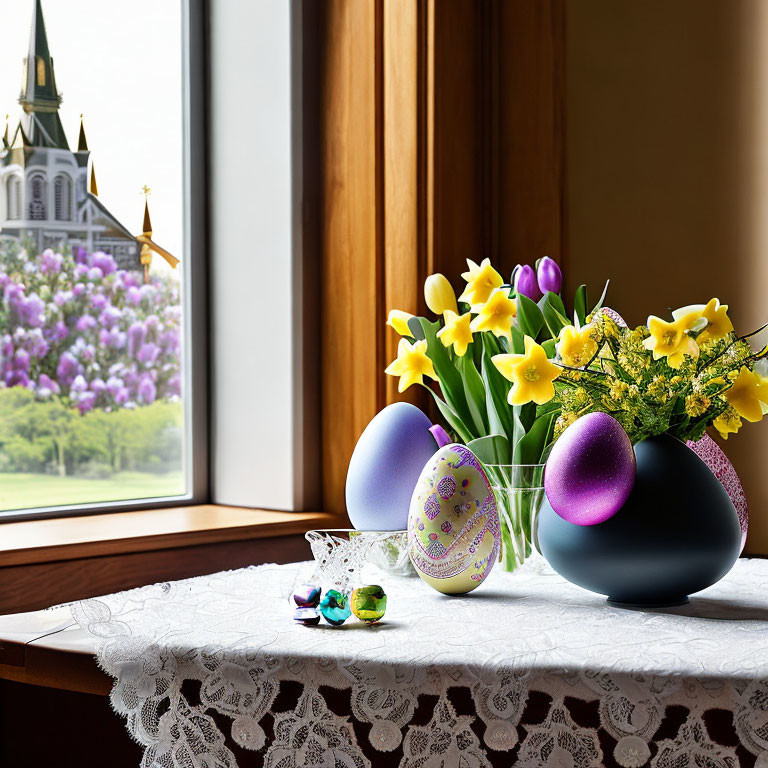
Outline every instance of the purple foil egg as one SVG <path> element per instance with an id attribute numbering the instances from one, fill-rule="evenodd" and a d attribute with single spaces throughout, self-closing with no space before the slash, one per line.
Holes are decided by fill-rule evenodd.
<path id="1" fill-rule="evenodd" d="M 566 429 L 554 445 L 546 465 L 544 485 L 548 501 L 556 513 L 568 522 L 578 525 L 594 525 L 605 521 L 617 513 L 626 501 L 635 482 L 636 462 L 632 444 L 626 432 L 616 420 L 606 413 L 596 412 L 583 416 Z"/>
<path id="2" fill-rule="evenodd" d="M 317 586 L 308 584 L 297 587 L 293 594 L 293 600 L 298 607 L 315 607 L 319 604 L 321 596 L 321 589 Z"/>
<path id="3" fill-rule="evenodd" d="M 313 607 L 300 607 L 295 609 L 293 618 L 296 623 L 306 626 L 317 626 L 320 622 L 320 615 L 317 609 Z"/>

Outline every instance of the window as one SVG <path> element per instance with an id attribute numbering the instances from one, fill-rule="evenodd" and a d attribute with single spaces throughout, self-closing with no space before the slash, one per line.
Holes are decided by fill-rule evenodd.
<path id="1" fill-rule="evenodd" d="M 20 176 L 13 175 L 7 178 L 6 187 L 7 219 L 12 220 L 17 220 L 21 219 L 22 201 L 22 186 Z"/>
<path id="2" fill-rule="evenodd" d="M 30 177 L 29 194 L 30 199 L 28 216 L 30 220 L 45 220 L 46 216 L 45 196 L 46 192 L 46 182 L 44 176 L 39 174 Z"/>
<path id="3" fill-rule="evenodd" d="M 8 219 L 22 219 L 22 190 L 26 190 L 23 231 L 4 224 L 0 235 L 0 377 L 0 518 L 61 513 L 84 508 L 110 509 L 205 500 L 205 399 L 205 359 L 193 353 L 193 333 L 204 351 L 205 303 L 195 276 L 202 275 L 204 172 L 191 164 L 191 151 L 202 155 L 203 102 L 200 96 L 203 71 L 190 54 L 190 40 L 202 41 L 202 1 L 161 2 L 134 0 L 127 16 L 124 3 L 95 3 L 91 0 L 36 0 L 6 6 L 3 21 L 5 31 L 27 37 L 30 11 L 44 15 L 30 43 L 29 67 L 35 67 L 35 82 L 24 79 L 18 114 L 11 116 L 11 133 L 20 124 L 29 140 L 25 162 L 6 182 Z M 27 44 L 0 50 L 0 101 L 13 104 L 18 94 L 15 84 Z M 113 31 L 119 25 L 126 39 L 139 39 L 152 57 L 123 56 L 114 46 Z M 89 189 L 84 152 L 98 163 L 100 190 Z M 141 105 L 139 120 L 126 117 L 126 105 Z M 145 206 L 153 233 L 145 238 Z M 162 88 L 155 87 L 158 71 L 163 73 Z"/>
<path id="4" fill-rule="evenodd" d="M 70 179 L 62 174 L 58 174 L 54 182 L 55 210 L 55 219 L 59 221 L 69 221 L 71 218 L 71 196 L 72 184 Z"/>

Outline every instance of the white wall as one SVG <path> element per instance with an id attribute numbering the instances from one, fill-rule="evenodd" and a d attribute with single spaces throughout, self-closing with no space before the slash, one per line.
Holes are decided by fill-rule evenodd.
<path id="1" fill-rule="evenodd" d="M 212 353 L 212 499 L 217 503 L 280 509 L 300 509 L 304 502 L 299 458 L 303 445 L 303 419 L 299 405 L 302 376 L 299 340 L 294 332 L 299 328 L 301 307 L 293 299 L 301 275 L 294 270 L 292 231 L 291 92 L 291 4 L 283 0 L 260 0 L 256 2 L 212 1 L 211 6 L 211 169 Z"/>

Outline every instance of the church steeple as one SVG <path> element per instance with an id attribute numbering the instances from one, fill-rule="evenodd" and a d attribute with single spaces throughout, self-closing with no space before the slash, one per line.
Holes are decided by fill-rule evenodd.
<path id="1" fill-rule="evenodd" d="M 24 73 L 19 101 L 25 113 L 26 119 L 26 133 L 32 145 L 69 149 L 58 112 L 62 99 L 56 88 L 53 60 L 50 54 L 42 9 L 41 0 L 34 0 L 34 6 L 28 54 L 24 61 Z"/>
<path id="2" fill-rule="evenodd" d="M 88 151 L 88 147 L 84 128 L 83 115 L 81 112 L 80 119 L 80 126 L 78 144 L 78 152 Z"/>

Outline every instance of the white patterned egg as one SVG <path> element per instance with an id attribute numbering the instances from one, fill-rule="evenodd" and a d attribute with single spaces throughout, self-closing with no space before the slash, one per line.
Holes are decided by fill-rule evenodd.
<path id="1" fill-rule="evenodd" d="M 423 468 L 411 499 L 408 523 L 408 543 L 410 559 L 421 578 L 432 587 L 445 594 L 464 594 L 476 588 L 487 576 L 498 558 L 500 549 L 500 530 L 495 498 L 482 465 L 470 449 L 460 444 L 450 444 L 439 449 Z"/>

